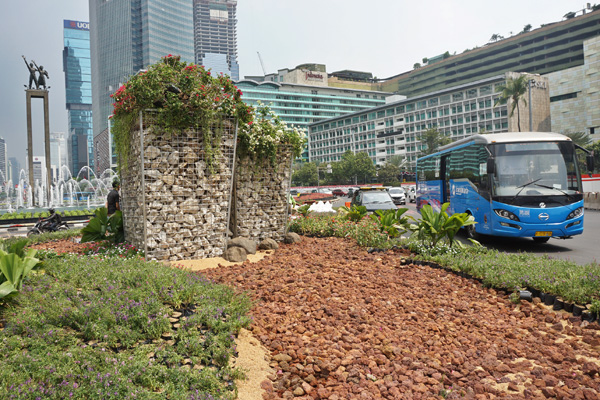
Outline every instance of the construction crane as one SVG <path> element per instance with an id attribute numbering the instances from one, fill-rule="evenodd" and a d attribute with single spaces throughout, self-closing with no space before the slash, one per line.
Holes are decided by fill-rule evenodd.
<path id="1" fill-rule="evenodd" d="M 257 53 L 263 72 L 263 74 L 266 76 L 267 75 L 266 72 L 262 58 L 260 54 L 261 53 L 257 51 Z"/>

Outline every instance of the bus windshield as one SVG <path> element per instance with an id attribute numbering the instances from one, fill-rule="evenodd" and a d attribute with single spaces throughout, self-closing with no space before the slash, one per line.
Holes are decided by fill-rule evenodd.
<path id="1" fill-rule="evenodd" d="M 547 195 L 569 195 L 581 192 L 581 183 L 578 177 L 576 160 L 572 143 L 568 142 L 524 142 L 520 143 L 493 144 L 489 147 L 496 160 L 496 172 L 493 182 L 493 191 L 496 196 L 517 196 L 521 197 Z"/>

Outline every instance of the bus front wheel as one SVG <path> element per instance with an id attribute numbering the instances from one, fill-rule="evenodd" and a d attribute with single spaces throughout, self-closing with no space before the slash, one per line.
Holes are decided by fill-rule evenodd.
<path id="1" fill-rule="evenodd" d="M 533 241 L 536 243 L 542 244 L 548 242 L 550 238 L 548 237 L 532 237 Z"/>

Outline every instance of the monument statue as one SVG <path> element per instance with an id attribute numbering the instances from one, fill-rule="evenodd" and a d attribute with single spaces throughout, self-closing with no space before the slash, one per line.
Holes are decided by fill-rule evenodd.
<path id="1" fill-rule="evenodd" d="M 42 65 L 38 66 L 35 62 L 33 59 L 32 62 L 35 66 L 37 70 L 39 73 L 37 81 L 37 85 L 36 88 L 38 89 L 43 88 L 41 89 L 47 90 L 46 82 L 46 78 L 50 79 L 49 78 L 47 71 L 45 71 Z"/>
<path id="2" fill-rule="evenodd" d="M 34 62 L 30 63 L 27 62 L 26 57 L 22 55 L 23 60 L 24 59 L 25 63 L 29 70 L 30 74 L 29 79 L 29 83 L 28 88 L 32 90 L 32 83 L 34 83 L 37 90 L 38 86 L 38 80 L 36 77 L 36 73 L 37 69 L 38 68 L 34 67 Z"/>

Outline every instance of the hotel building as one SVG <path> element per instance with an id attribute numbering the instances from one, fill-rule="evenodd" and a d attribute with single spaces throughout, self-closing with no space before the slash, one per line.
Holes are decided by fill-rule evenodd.
<path id="1" fill-rule="evenodd" d="M 309 131 L 308 157 L 311 162 L 337 162 L 346 151 L 367 153 L 375 165 L 383 165 L 394 155 L 405 156 L 410 165 L 414 166 L 417 159 L 426 145 L 420 141 L 421 136 L 426 130 L 434 128 L 453 141 L 478 133 L 494 133 L 512 131 L 529 131 L 529 108 L 522 101 L 513 116 L 509 115 L 510 103 L 494 106 L 498 97 L 498 86 L 504 84 L 507 79 L 517 77 L 521 74 L 509 72 L 504 74 L 426 94 L 403 99 L 395 102 L 310 124 Z M 551 131 L 548 79 L 537 75 L 529 75 L 533 82 L 531 91 L 532 121 L 533 131 Z"/>

